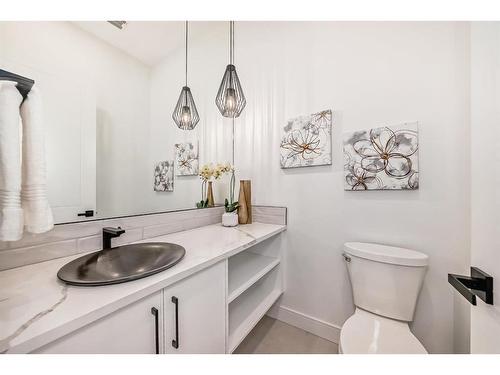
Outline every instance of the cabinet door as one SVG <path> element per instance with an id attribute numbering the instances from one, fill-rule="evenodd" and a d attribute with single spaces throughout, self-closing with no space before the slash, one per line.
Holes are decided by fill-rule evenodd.
<path id="1" fill-rule="evenodd" d="M 226 289 L 226 261 L 222 261 L 213 266 L 164 289 L 165 333 L 165 353 L 182 353 L 191 354 L 214 353 L 225 353 L 226 303 L 225 299 Z"/>
<path id="2" fill-rule="evenodd" d="M 35 353 L 50 354 L 154 354 L 157 350 L 156 345 L 157 333 L 160 354 L 162 350 L 162 314 L 161 310 L 162 296 L 161 291 L 123 308 L 45 346 L 35 351 Z M 153 307 L 158 310 L 158 332 L 156 328 L 156 319 L 152 312 Z"/>

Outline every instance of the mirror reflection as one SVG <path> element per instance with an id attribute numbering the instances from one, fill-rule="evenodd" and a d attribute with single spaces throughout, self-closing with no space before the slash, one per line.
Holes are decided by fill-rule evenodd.
<path id="1" fill-rule="evenodd" d="M 0 69 L 34 80 L 43 102 L 43 135 L 45 140 L 48 200 L 52 209 L 55 223 L 69 222 L 201 207 L 223 203 L 229 192 L 233 159 L 231 119 L 222 116 L 215 103 L 222 77 L 230 60 L 229 51 L 230 40 L 228 22 L 190 22 L 186 39 L 186 24 L 182 22 L 97 22 L 0 22 Z M 218 171 L 204 169 L 205 175 L 218 173 L 218 182 L 211 187 L 213 199 L 209 194 L 209 187 L 200 176 L 205 164 L 219 165 Z M 210 62 L 205 59 L 207 44 L 212 50 Z"/>

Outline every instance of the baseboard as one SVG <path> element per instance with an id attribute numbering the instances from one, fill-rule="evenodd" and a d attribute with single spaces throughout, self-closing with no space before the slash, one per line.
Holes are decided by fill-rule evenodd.
<path id="1" fill-rule="evenodd" d="M 337 344 L 339 343 L 340 333 L 341 328 L 335 325 L 310 316 L 287 307 L 274 305 L 268 312 L 267 315 L 288 324 L 304 330 L 318 336 Z"/>

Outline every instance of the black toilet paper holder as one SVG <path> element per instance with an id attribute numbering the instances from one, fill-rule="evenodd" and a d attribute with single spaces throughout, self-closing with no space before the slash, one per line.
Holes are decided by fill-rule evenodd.
<path id="1" fill-rule="evenodd" d="M 493 277 L 476 267 L 470 267 L 470 277 L 461 275 L 452 274 L 448 274 L 448 282 L 469 301 L 472 305 L 476 305 L 476 295 L 487 304 L 493 305 Z"/>

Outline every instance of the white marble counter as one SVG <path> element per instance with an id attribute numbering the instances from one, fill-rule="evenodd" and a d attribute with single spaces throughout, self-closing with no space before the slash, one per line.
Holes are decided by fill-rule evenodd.
<path id="1" fill-rule="evenodd" d="M 58 280 L 56 274 L 61 266 L 80 255 L 62 258 L 0 272 L 0 353 L 25 353 L 30 352 L 85 325 L 165 287 L 181 279 L 218 262 L 285 230 L 287 226 L 270 224 L 254 223 L 233 228 L 226 228 L 218 224 L 143 240 L 137 242 L 170 242 L 182 245 L 186 250 L 186 255 L 180 263 L 173 267 L 160 273 L 141 279 L 122 284 L 94 287 L 84 287 L 68 286 Z"/>

